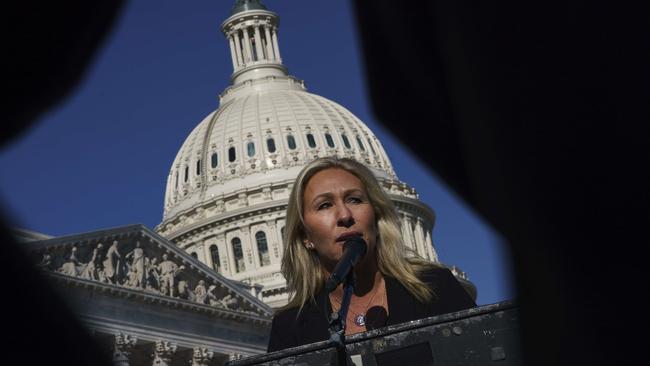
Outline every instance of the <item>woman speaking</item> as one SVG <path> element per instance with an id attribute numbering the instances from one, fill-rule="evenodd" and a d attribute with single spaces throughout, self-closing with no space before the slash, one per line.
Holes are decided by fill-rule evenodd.
<path id="1" fill-rule="evenodd" d="M 268 351 L 270 352 L 329 339 L 328 322 L 330 314 L 339 310 L 343 299 L 343 284 L 330 292 L 326 291 L 325 284 L 344 252 L 343 245 L 351 238 L 360 238 L 367 243 L 367 251 L 354 268 L 356 280 L 345 321 L 345 333 L 350 334 L 427 317 L 456 311 L 477 306 L 448 269 L 418 257 L 403 245 L 398 217 L 392 203 L 370 170 L 365 166 L 351 159 L 326 157 L 314 160 L 299 173 L 289 198 L 286 219 L 282 272 L 287 281 L 289 292 L 293 295 L 288 304 L 273 317 Z"/>

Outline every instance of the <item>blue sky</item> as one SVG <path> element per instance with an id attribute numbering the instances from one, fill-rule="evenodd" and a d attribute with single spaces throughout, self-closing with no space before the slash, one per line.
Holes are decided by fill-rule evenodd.
<path id="1" fill-rule="evenodd" d="M 161 0 L 156 2 L 132 1 L 127 5 L 83 81 L 71 95 L 42 118 L 36 126 L 0 152 L 0 198 L 17 226 L 57 236 L 141 222 L 151 228 L 160 223 L 167 173 L 178 150 L 189 133 L 205 116 L 218 107 L 218 95 L 229 83 L 232 66 L 227 43 L 220 31 L 220 25 L 228 16 L 234 0 L 199 0 L 188 2 Z M 358 36 L 349 1 L 303 2 L 284 0 L 266 0 L 267 7 L 281 15 L 279 41 L 282 58 L 290 74 L 306 81 L 307 90 L 342 104 L 368 125 L 382 142 L 401 180 L 416 188 L 422 200 L 436 212 L 437 221 L 432 234 L 436 249 L 443 262 L 460 266 L 477 286 L 479 305 L 515 298 L 511 284 L 510 263 L 499 236 L 414 156 L 382 127 L 372 114 L 366 89 Z"/>

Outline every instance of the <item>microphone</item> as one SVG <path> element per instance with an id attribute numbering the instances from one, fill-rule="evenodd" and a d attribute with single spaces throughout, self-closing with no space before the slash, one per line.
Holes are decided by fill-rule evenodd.
<path id="1" fill-rule="evenodd" d="M 341 258 L 335 267 L 330 277 L 327 281 L 325 286 L 328 292 L 333 291 L 347 276 L 350 271 L 367 252 L 367 245 L 361 236 L 355 236 L 347 239 L 343 245 L 344 252 Z"/>

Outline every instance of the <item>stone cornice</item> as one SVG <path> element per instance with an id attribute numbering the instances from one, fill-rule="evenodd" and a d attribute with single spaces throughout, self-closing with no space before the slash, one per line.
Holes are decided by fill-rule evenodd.
<path id="1" fill-rule="evenodd" d="M 427 205 L 423 202 L 417 199 L 406 197 L 399 195 L 389 194 L 391 199 L 397 207 L 406 207 L 411 208 L 412 212 L 418 216 L 425 218 L 430 223 L 432 227 L 435 223 L 436 217 L 434 211 Z M 414 207 L 416 211 L 413 212 Z"/>
<path id="2" fill-rule="evenodd" d="M 196 335 L 192 334 L 145 326 L 141 324 L 134 326 L 132 324 L 118 321 L 114 319 L 104 318 L 82 314 L 78 316 L 90 330 L 105 334 L 114 334 L 125 333 L 129 335 L 137 337 L 138 341 L 147 341 L 152 342 L 158 339 L 164 339 L 172 342 L 178 345 L 179 347 L 192 348 L 198 344 L 209 346 L 215 349 L 224 350 L 231 352 L 242 352 L 248 354 L 252 354 L 264 353 L 267 345 L 261 346 L 240 341 L 216 338 L 208 339 L 201 337 L 197 339 Z"/>
<path id="3" fill-rule="evenodd" d="M 223 225 L 229 222 L 251 217 L 262 214 L 285 210 L 289 199 L 282 199 L 240 208 L 214 216 L 203 219 L 197 222 L 184 227 L 179 230 L 166 234 L 169 240 L 175 241 L 184 236 L 190 234 L 194 234 L 198 232 L 207 230 L 211 228 Z M 161 223 L 158 228 L 163 227 L 166 223 Z M 195 209 L 191 211 L 196 211 L 196 207 Z"/>

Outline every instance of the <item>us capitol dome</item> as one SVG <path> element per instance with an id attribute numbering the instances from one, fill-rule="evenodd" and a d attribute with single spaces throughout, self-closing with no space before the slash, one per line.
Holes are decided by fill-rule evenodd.
<path id="1" fill-rule="evenodd" d="M 180 148 L 171 166 L 167 181 L 162 222 L 155 228 L 157 232 L 224 276 L 251 284 L 259 298 L 272 307 L 279 307 L 287 303 L 289 296 L 284 278 L 280 272 L 286 207 L 293 182 L 300 170 L 313 159 L 326 156 L 350 157 L 364 163 L 371 168 L 396 206 L 401 221 L 404 243 L 422 257 L 438 263 L 438 258 L 430 236 L 436 217 L 431 208 L 419 200 L 414 188 L 399 180 L 381 143 L 370 129 L 350 111 L 335 102 L 308 92 L 303 81 L 289 74 L 282 61 L 278 40 L 279 17 L 258 0 L 237 0 L 228 19 L 222 23 L 221 29 L 229 44 L 233 68 L 230 85 L 220 95 L 220 106 L 197 125 Z M 449 266 L 475 300 L 476 288 L 457 267 Z"/>

